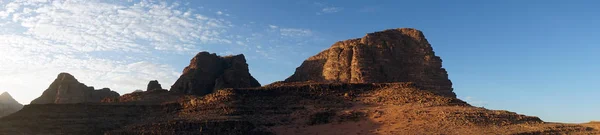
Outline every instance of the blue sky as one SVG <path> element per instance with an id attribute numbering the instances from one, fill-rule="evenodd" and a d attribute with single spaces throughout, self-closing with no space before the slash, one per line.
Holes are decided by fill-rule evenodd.
<path id="1" fill-rule="evenodd" d="M 599 91 L 600 74 L 595 70 L 600 69 L 598 60 L 600 29 L 600 9 L 596 8 L 600 3 L 590 0 L 575 1 L 541 0 L 522 1 L 518 0 L 492 1 L 469 0 L 459 1 L 398 1 L 394 0 L 366 1 L 287 1 L 275 0 L 255 1 L 237 0 L 201 1 L 32 1 L 4 1 L 0 2 L 0 91 L 7 91 L 22 103 L 27 103 L 41 94 L 59 72 L 70 72 L 82 82 L 97 88 L 108 87 L 122 94 L 145 88 L 147 81 L 157 79 L 167 88 L 175 81 L 192 56 L 199 51 L 207 51 L 225 55 L 242 53 L 246 55 L 252 75 L 264 85 L 288 77 L 303 60 L 327 48 L 336 41 L 361 37 L 370 32 L 394 28 L 410 27 L 422 30 L 437 54 L 441 57 L 458 96 L 474 105 L 492 109 L 508 110 L 523 114 L 537 116 L 546 121 L 569 122 L 586 122 L 592 120 L 600 120 Z"/>

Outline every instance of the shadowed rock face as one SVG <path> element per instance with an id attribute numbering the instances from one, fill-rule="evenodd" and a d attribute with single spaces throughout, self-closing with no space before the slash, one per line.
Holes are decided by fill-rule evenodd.
<path id="1" fill-rule="evenodd" d="M 433 50 L 421 31 L 410 28 L 403 28 L 399 29 L 393 29 L 367 34 L 366 37 L 337 42 L 328 49 L 321 52 L 303 62 L 301 66 L 297 68 L 294 74 L 285 80 L 285 82 L 299 82 L 303 81 L 326 82 L 359 83 L 375 83 L 398 82 L 414 82 L 423 86 L 428 86 L 427 89 L 444 96 L 457 97 L 452 91 L 452 84 L 448 77 L 446 70 L 442 67 L 442 60 L 434 54 Z"/>
<path id="2" fill-rule="evenodd" d="M 17 102 L 9 93 L 5 92 L 1 94 L 0 95 L 0 117 L 2 117 L 15 112 L 23 108 L 23 105 Z"/>
<path id="3" fill-rule="evenodd" d="M 211 54 L 207 52 L 200 52 L 191 60 L 190 65 L 185 68 L 182 75 L 180 77 L 171 88 L 170 91 L 188 94 L 198 95 L 202 96 L 213 92 L 213 91 L 225 88 L 236 88 L 259 87 L 260 83 L 250 75 L 244 55 L 240 54 L 240 55 L 220 57 L 215 54 Z"/>
<path id="4" fill-rule="evenodd" d="M 43 93 L 40 97 L 32 101 L 31 104 L 53 104 L 51 103 L 60 104 L 80 103 L 91 102 L 101 102 L 102 99 L 107 98 L 115 98 L 121 96 L 116 92 L 112 91 L 108 88 L 104 88 L 99 90 L 94 90 L 94 87 L 89 87 L 84 84 L 79 82 L 75 77 L 67 73 L 60 73 L 53 83 Z"/>
<path id="5" fill-rule="evenodd" d="M 150 81 L 147 87 L 147 91 L 160 90 L 162 90 L 162 87 L 160 83 L 156 80 L 151 80 L 153 81 Z"/>

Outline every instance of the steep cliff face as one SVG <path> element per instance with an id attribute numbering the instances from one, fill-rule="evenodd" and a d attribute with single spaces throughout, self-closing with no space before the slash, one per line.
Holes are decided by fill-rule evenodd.
<path id="1" fill-rule="evenodd" d="M 102 99 L 107 98 L 115 98 L 121 96 L 116 92 L 112 91 L 108 88 L 104 88 L 99 90 L 94 90 L 94 87 L 89 87 L 84 84 L 79 82 L 75 77 L 67 73 L 60 73 L 53 83 L 43 93 L 40 97 L 32 101 L 31 104 L 70 104 L 74 103 L 95 102 L 101 102 Z"/>
<path id="2" fill-rule="evenodd" d="M 22 108 L 23 108 L 23 105 L 16 101 L 8 92 L 3 92 L 5 93 L 0 94 L 0 117 L 2 117 L 12 113 L 16 112 Z"/>
<path id="3" fill-rule="evenodd" d="M 299 82 L 303 81 L 326 82 L 361 83 L 411 82 L 424 86 L 438 94 L 453 97 L 457 96 L 452 91 L 452 84 L 448 77 L 446 70 L 442 67 L 442 61 L 440 57 L 436 56 L 431 46 L 425 38 L 422 32 L 418 30 L 410 28 L 402 28 L 398 29 L 392 29 L 368 34 L 364 37 L 360 38 L 337 42 L 328 49 L 321 52 L 303 62 L 301 66 L 297 68 L 295 73 L 284 81 L 287 82 Z"/>
<path id="4" fill-rule="evenodd" d="M 254 78 L 250 74 L 244 55 L 240 54 L 240 55 L 220 57 L 215 54 L 211 54 L 207 52 L 200 52 L 191 60 L 190 65 L 185 68 L 182 75 L 180 77 L 171 87 L 170 91 L 188 94 L 198 95 L 202 96 L 213 92 L 213 91 L 225 88 L 236 88 L 259 87 L 260 83 Z"/>

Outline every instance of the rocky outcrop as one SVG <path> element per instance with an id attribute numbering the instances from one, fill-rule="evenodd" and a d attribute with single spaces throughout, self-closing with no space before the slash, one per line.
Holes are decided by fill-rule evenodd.
<path id="1" fill-rule="evenodd" d="M 172 86 L 170 91 L 188 94 L 198 95 L 202 96 L 213 92 L 213 91 L 225 88 L 238 88 L 257 87 L 261 86 L 259 82 L 254 78 L 253 78 L 249 72 L 248 65 L 243 54 L 238 55 L 221 57 L 207 52 L 200 52 L 191 60 L 190 65 L 185 68 L 182 75 L 180 77 Z"/>
<path id="2" fill-rule="evenodd" d="M 94 90 L 94 87 L 89 87 L 84 84 L 79 82 L 75 77 L 67 73 L 60 73 L 56 79 L 52 83 L 43 93 L 40 97 L 32 101 L 31 104 L 69 104 L 76 103 L 97 102 L 101 102 L 105 98 L 116 98 L 120 96 L 117 92 L 112 91 L 108 88 L 104 88 L 99 90 Z"/>
<path id="3" fill-rule="evenodd" d="M 16 112 L 22 108 L 23 108 L 23 105 L 16 101 L 8 92 L 3 92 L 5 93 L 0 94 L 0 117 L 2 117 L 12 113 Z"/>
<path id="4" fill-rule="evenodd" d="M 448 77 L 446 70 L 442 67 L 442 61 L 439 57 L 435 55 L 433 50 L 421 31 L 410 28 L 401 28 L 399 29 L 393 29 L 367 34 L 365 37 L 338 42 L 334 44 L 328 49 L 321 52 L 316 55 L 309 58 L 298 67 L 293 75 L 285 80 L 285 82 L 299 82 L 303 81 L 324 82 L 361 83 L 413 82 L 423 86 L 429 86 L 426 89 L 445 96 L 456 97 L 453 91 L 452 84 Z"/>
<path id="5" fill-rule="evenodd" d="M 146 91 L 161 90 L 163 89 L 160 83 L 156 80 L 152 80 L 152 82 L 151 80 L 147 86 L 147 90 Z"/>

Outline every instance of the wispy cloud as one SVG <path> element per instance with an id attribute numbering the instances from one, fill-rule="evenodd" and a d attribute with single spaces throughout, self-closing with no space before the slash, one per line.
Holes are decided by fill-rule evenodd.
<path id="1" fill-rule="evenodd" d="M 204 43 L 212 43 L 231 42 L 221 37 L 223 30 L 228 27 L 229 22 L 217 19 L 209 18 L 199 14 L 195 14 L 190 10 L 179 10 L 176 4 L 158 3 L 153 3 L 144 1 L 130 5 L 117 5 L 109 3 L 97 2 L 59 1 L 51 2 L 14 2 L 7 4 L 6 17 L 11 16 L 13 23 L 20 24 L 25 31 L 23 34 L 40 40 L 52 41 L 58 44 L 69 46 L 77 51 L 145 51 L 154 49 L 159 50 L 170 50 L 183 51 L 196 50 L 189 44 Z M 140 45 L 135 43 L 138 42 L 146 42 L 150 45 Z"/>
<path id="2" fill-rule="evenodd" d="M 322 9 L 321 12 L 324 13 L 335 13 L 343 10 L 343 8 L 339 7 L 326 7 Z"/>
<path id="3" fill-rule="evenodd" d="M 341 7 L 339 7 L 328 4 L 326 3 L 317 2 L 313 3 L 313 4 L 321 10 L 315 13 L 318 15 L 319 15 L 335 13 L 342 11 L 344 9 Z"/>
<path id="4" fill-rule="evenodd" d="M 218 15 L 221 15 L 230 16 L 230 14 L 225 13 L 222 11 L 221 11 L 214 12 Z"/>
<path id="5" fill-rule="evenodd" d="M 273 29 L 277 29 L 279 27 L 275 25 L 269 25 L 269 28 Z"/>
<path id="6" fill-rule="evenodd" d="M 290 28 L 283 28 L 279 29 L 281 35 L 284 36 L 292 36 L 290 37 L 299 36 L 310 36 L 312 35 L 312 31 L 307 29 Z"/>

